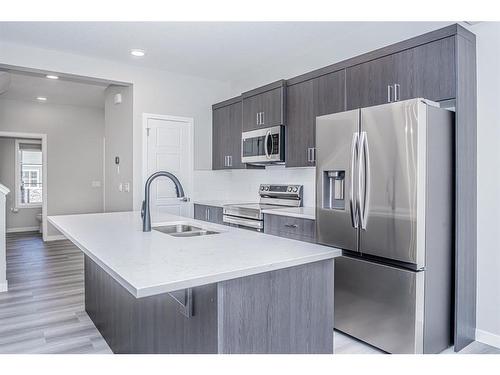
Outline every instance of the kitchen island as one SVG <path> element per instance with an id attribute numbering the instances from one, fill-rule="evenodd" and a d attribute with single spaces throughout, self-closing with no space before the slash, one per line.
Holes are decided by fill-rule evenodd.
<path id="1" fill-rule="evenodd" d="M 333 259 L 342 253 L 337 249 L 204 222 L 177 216 L 168 216 L 163 223 L 154 224 L 151 232 L 143 233 L 139 211 L 115 213 L 56 216 L 48 218 L 51 223 L 85 253 L 85 307 L 89 315 L 111 348 L 116 353 L 333 353 Z"/>

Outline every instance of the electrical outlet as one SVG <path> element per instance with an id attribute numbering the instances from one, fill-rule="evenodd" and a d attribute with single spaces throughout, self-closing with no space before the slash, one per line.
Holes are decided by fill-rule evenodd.
<path id="1" fill-rule="evenodd" d="M 121 192 L 123 192 L 123 183 L 120 183 L 118 186 L 118 190 Z"/>
<path id="2" fill-rule="evenodd" d="M 91 185 L 93 188 L 97 188 L 101 187 L 101 181 L 92 181 Z"/>
<path id="3" fill-rule="evenodd" d="M 130 182 L 129 184 L 128 182 L 124 184 L 124 191 L 128 193 L 129 191 L 130 193 Z"/>

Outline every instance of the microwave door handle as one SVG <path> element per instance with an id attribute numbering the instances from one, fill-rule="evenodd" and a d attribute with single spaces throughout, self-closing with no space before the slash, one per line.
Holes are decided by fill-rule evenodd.
<path id="1" fill-rule="evenodd" d="M 352 134 L 351 153 L 351 163 L 350 170 L 351 180 L 350 195 L 349 199 L 352 225 L 354 228 L 358 228 L 358 220 L 357 205 L 354 199 L 355 177 L 355 167 L 357 163 L 357 159 L 359 148 L 357 147 L 359 138 L 359 134 L 360 133 L 356 132 Z"/>
<path id="2" fill-rule="evenodd" d="M 271 159 L 271 154 L 269 153 L 267 145 L 268 145 L 268 139 L 271 134 L 271 130 L 267 131 L 264 142 L 264 148 L 266 156 L 267 159 Z M 272 153 L 272 150 L 271 151 Z"/>

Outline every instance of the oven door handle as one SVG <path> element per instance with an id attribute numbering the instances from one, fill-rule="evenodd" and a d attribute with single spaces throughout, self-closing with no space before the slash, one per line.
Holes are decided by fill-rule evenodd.
<path id="1" fill-rule="evenodd" d="M 238 218 L 231 216 L 224 215 L 223 218 L 223 222 L 225 223 L 243 226 L 259 230 L 263 230 L 263 223 L 262 221 L 254 220 L 247 220 Z"/>
<path id="2" fill-rule="evenodd" d="M 271 143 L 271 152 L 269 152 L 268 147 L 268 140 L 271 135 L 271 130 L 267 131 L 264 142 L 264 148 L 266 156 L 267 159 L 271 159 L 271 156 L 273 151 L 272 149 L 273 145 Z"/>

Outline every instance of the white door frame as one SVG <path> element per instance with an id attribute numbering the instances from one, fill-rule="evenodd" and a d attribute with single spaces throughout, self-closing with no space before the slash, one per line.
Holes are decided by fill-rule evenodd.
<path id="1" fill-rule="evenodd" d="M 43 241 L 47 241 L 48 239 L 47 209 L 48 205 L 48 180 L 47 176 L 48 174 L 47 155 L 48 151 L 47 144 L 47 134 L 30 133 L 26 132 L 20 132 L 0 131 L 0 137 L 16 138 L 29 139 L 41 139 L 42 151 L 42 173 L 44 184 L 42 194 L 42 231 Z M 16 194 L 15 191 L 10 193 Z"/>
<path id="2" fill-rule="evenodd" d="M 193 185 L 194 163 L 194 119 L 190 117 L 185 117 L 147 113 L 143 113 L 142 118 L 142 134 L 141 132 L 142 140 L 142 180 L 140 198 L 141 196 L 141 203 L 143 199 L 143 191 L 146 180 L 149 176 L 146 174 L 148 173 L 147 168 L 148 153 L 147 144 L 147 124 L 149 119 L 154 119 L 170 121 L 182 122 L 187 123 L 189 135 L 189 147 L 190 149 L 188 153 L 189 157 L 188 164 L 189 168 L 188 179 L 185 189 L 189 194 L 193 195 Z"/>

